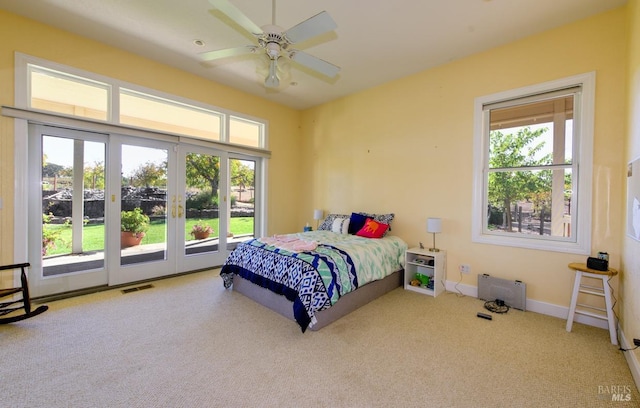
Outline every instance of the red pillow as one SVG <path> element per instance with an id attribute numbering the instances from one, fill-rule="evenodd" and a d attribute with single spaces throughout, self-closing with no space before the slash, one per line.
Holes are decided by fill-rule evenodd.
<path id="1" fill-rule="evenodd" d="M 382 223 L 376 221 L 372 219 L 367 219 L 364 225 L 356 234 L 358 236 L 370 238 L 381 238 L 387 230 L 390 225 Z"/>

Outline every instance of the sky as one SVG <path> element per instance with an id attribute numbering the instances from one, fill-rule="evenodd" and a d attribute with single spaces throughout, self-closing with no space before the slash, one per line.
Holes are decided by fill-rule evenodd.
<path id="1" fill-rule="evenodd" d="M 125 147 L 122 152 L 122 172 L 125 177 L 130 176 L 134 170 L 142 164 L 150 162 L 158 165 L 167 160 L 167 151 L 164 149 L 152 148 L 129 145 L 124 145 Z M 47 163 L 57 164 L 66 167 L 71 167 L 73 164 L 73 139 L 59 138 L 55 137 L 45 136 L 43 139 L 43 152 L 47 158 Z M 93 166 L 97 163 L 105 164 L 105 144 L 99 142 L 85 141 L 84 158 L 84 166 Z"/>

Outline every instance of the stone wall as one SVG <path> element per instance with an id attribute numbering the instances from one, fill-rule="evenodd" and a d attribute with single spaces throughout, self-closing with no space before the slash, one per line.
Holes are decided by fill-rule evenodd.
<path id="1" fill-rule="evenodd" d="M 129 211 L 140 207 L 144 213 L 150 216 L 158 213 L 159 207 L 166 203 L 166 190 L 153 187 L 145 188 L 123 187 L 121 193 L 121 207 L 123 211 Z M 43 191 L 43 200 L 42 204 L 43 214 L 53 214 L 57 220 L 72 217 L 72 191 L 67 189 L 58 191 Z M 105 207 L 104 190 L 84 190 L 84 217 L 90 219 L 103 219 Z M 187 209 L 186 218 L 219 218 L 219 209 Z M 254 213 L 253 208 L 231 208 L 231 217 L 252 217 Z"/>

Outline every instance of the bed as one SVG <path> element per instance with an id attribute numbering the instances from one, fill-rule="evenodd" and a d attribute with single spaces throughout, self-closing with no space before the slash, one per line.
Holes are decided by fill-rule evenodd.
<path id="1" fill-rule="evenodd" d="M 385 233 L 375 237 L 358 234 L 362 230 L 352 226 L 351 234 L 344 219 L 349 220 L 349 215 L 342 218 L 326 220 L 318 231 L 313 231 L 259 238 L 244 242 L 231 252 L 221 270 L 224 285 L 297 322 L 302 331 L 319 329 L 374 299 L 402 285 L 403 279 L 403 260 L 407 245 L 401 238 Z M 365 225 L 375 225 L 375 219 L 367 218 Z M 378 223 L 388 228 L 388 224 Z M 336 229 L 337 222 L 342 224 Z"/>

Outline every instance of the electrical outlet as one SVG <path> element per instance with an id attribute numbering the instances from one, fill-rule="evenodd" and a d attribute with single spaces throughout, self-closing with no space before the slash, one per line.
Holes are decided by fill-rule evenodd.
<path id="1" fill-rule="evenodd" d="M 638 347 L 640 347 L 640 339 L 638 339 L 634 338 L 633 341 L 634 345 Z"/>
<path id="2" fill-rule="evenodd" d="M 470 271 L 471 269 L 469 264 L 460 264 L 459 267 L 459 271 L 462 273 L 466 274 L 470 273 Z"/>

